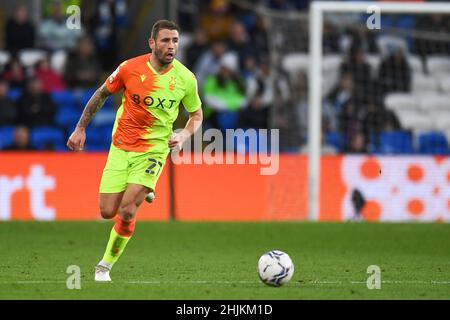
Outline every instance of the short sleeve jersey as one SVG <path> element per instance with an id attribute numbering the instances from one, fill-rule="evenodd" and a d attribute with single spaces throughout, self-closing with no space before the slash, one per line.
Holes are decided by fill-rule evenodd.
<path id="1" fill-rule="evenodd" d="M 198 94 L 197 81 L 193 73 L 180 62 L 175 59 L 167 70 L 161 73 L 156 72 L 149 61 L 151 54 L 146 54 L 125 61 L 115 70 L 105 82 L 108 92 L 115 93 L 124 89 L 121 105 L 117 112 L 113 133 L 112 141 L 115 146 L 126 151 L 168 153 L 168 141 L 172 133 L 172 126 L 178 115 L 180 101 L 188 112 L 193 112 L 201 108 L 201 102 Z"/>

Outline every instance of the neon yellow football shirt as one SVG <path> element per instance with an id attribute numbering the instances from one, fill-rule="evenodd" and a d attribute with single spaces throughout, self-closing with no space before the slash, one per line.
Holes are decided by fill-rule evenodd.
<path id="1" fill-rule="evenodd" d="M 173 123 L 178 115 L 181 101 L 188 112 L 193 112 L 201 108 L 201 102 L 198 94 L 197 81 L 193 73 L 175 58 L 170 67 L 162 73 L 157 73 L 149 62 L 150 54 L 146 54 L 125 61 L 117 68 L 105 82 L 109 92 L 114 93 L 124 89 L 121 105 L 118 109 L 114 125 L 112 142 L 116 147 L 126 151 L 140 152 L 169 153 L 168 141 L 172 133 Z"/>

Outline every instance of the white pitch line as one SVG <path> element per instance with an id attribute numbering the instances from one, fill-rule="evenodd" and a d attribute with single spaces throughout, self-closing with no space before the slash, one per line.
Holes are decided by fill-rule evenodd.
<path id="1" fill-rule="evenodd" d="M 237 284 L 235 283 L 246 284 L 252 283 L 255 284 L 260 282 L 258 281 L 212 281 L 202 280 L 184 281 L 172 280 L 158 281 L 154 281 L 139 280 L 135 281 L 128 281 L 125 283 L 132 284 L 178 284 L 182 283 L 193 284 Z"/>
<path id="2" fill-rule="evenodd" d="M 340 281 L 331 281 L 323 280 L 325 281 L 318 280 L 315 280 L 307 282 L 310 284 L 342 284 L 342 282 Z"/>
<path id="3" fill-rule="evenodd" d="M 382 280 L 381 283 L 390 284 L 427 284 L 431 283 L 432 284 L 450 284 L 450 281 L 440 281 L 432 280 L 428 281 L 420 280 Z M 350 281 L 350 283 L 355 284 L 363 284 L 367 282 L 365 281 Z"/>
<path id="4" fill-rule="evenodd" d="M 136 280 L 132 281 L 125 281 L 122 283 L 133 284 L 171 284 L 258 284 L 262 282 L 258 281 L 228 281 L 196 280 L 184 281 L 180 280 Z M 427 284 L 446 285 L 450 285 L 450 280 L 402 280 L 382 280 L 381 284 Z M 337 284 L 341 285 L 346 284 L 366 284 L 368 281 L 339 281 L 317 280 L 307 281 L 299 285 L 318 285 Z M 45 280 L 23 280 L 21 281 L 0 281 L 0 284 L 23 284 L 27 285 L 34 284 L 63 284 L 67 281 Z M 91 282 L 90 278 L 89 280 L 81 280 Z M 115 283 L 119 283 L 123 281 L 118 281 Z"/>
<path id="5" fill-rule="evenodd" d="M 125 283 L 132 284 L 257 284 L 261 281 L 203 281 L 199 280 L 195 281 L 176 281 L 172 280 L 160 281 L 147 281 L 143 280 L 141 281 L 128 281 Z M 382 280 L 381 283 L 388 284 L 450 284 L 450 281 L 440 281 L 432 280 L 428 281 L 414 280 L 409 281 L 407 280 L 404 281 L 400 280 L 396 281 L 390 280 Z M 367 281 L 329 281 L 314 280 L 304 283 L 307 284 L 366 284 Z"/>
<path id="6" fill-rule="evenodd" d="M 30 280 L 28 281 L 7 282 L 3 282 L 1 283 L 11 284 L 9 283 L 24 284 L 37 284 L 54 283 L 52 284 L 59 283 L 66 283 L 66 281 L 62 281 L 44 280 Z"/>

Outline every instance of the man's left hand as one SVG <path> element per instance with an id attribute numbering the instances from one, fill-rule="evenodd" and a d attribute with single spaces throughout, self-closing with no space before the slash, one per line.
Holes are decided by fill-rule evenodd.
<path id="1" fill-rule="evenodd" d="M 180 133 L 173 133 L 171 138 L 169 140 L 169 148 L 173 151 L 180 151 L 182 150 L 182 146 L 185 140 L 188 138 L 187 135 L 182 132 L 178 132 Z"/>

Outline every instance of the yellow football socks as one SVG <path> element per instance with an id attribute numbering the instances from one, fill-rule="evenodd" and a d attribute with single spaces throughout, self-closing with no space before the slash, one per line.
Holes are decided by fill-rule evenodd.
<path id="1" fill-rule="evenodd" d="M 117 233 L 114 227 L 113 227 L 111 231 L 109 241 L 108 243 L 102 260 L 112 266 L 119 258 L 123 252 L 128 242 L 131 238 L 131 234 L 129 237 L 122 236 Z"/>

